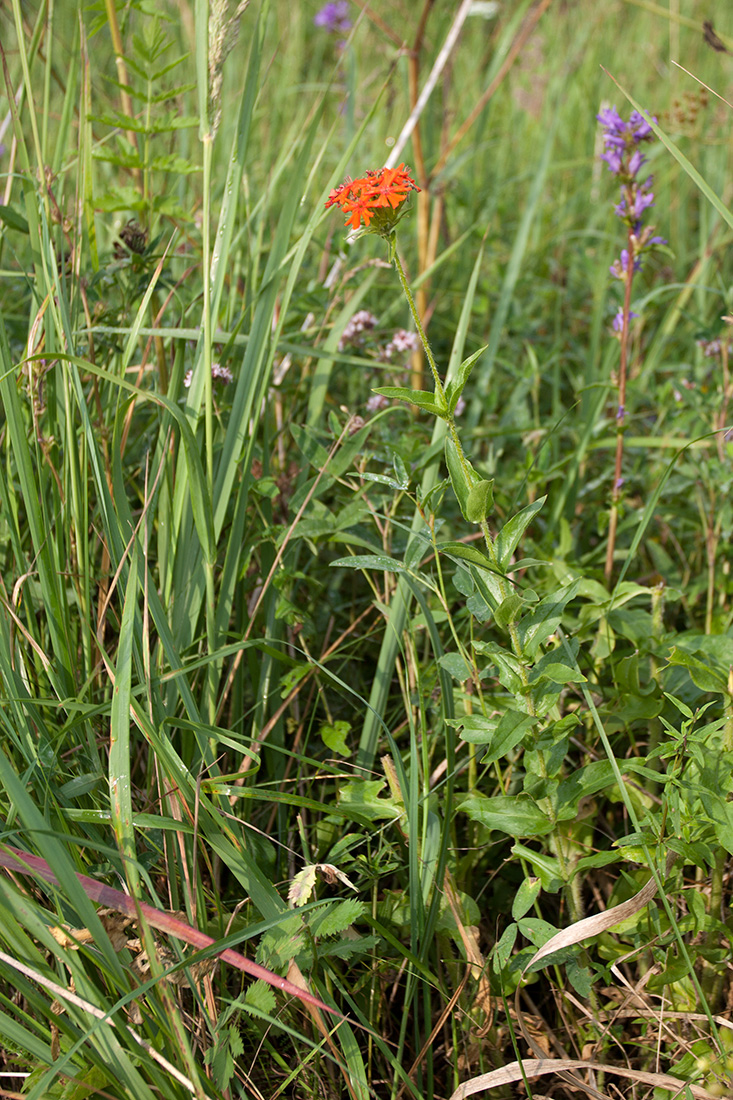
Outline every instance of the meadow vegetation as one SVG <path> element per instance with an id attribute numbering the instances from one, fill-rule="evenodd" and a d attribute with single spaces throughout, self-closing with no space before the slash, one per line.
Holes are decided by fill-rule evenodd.
<path id="1" fill-rule="evenodd" d="M 493 1097 L 711 1098 L 733 1095 L 733 800 L 732 370 L 730 161 L 733 22 L 708 25 L 700 0 L 499 0 L 495 2 L 150 0 L 7 0 L 0 16 L 0 1096 L 48 1098 L 458 1100 L 477 1092 Z"/>

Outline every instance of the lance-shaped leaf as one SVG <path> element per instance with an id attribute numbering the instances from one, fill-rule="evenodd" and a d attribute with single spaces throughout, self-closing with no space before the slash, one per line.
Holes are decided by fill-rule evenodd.
<path id="1" fill-rule="evenodd" d="M 471 489 L 482 480 L 473 468 L 471 464 L 464 456 L 462 461 L 453 439 L 448 435 L 445 442 L 445 458 L 450 480 L 464 519 L 469 521 L 468 505 Z"/>
<path id="2" fill-rule="evenodd" d="M 473 354 L 462 362 L 458 369 L 454 378 L 446 385 L 446 398 L 448 402 L 448 406 L 451 413 L 455 411 L 456 406 L 476 362 L 486 349 L 488 345 L 485 345 Z"/>
<path id="3" fill-rule="evenodd" d="M 445 419 L 448 413 L 447 406 L 439 401 L 437 395 L 428 391 L 414 390 L 402 387 L 377 387 L 373 392 L 388 398 L 404 401 L 417 406 L 424 411 Z"/>

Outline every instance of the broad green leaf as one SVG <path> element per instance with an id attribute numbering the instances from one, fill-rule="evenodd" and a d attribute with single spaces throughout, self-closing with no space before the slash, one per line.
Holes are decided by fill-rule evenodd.
<path id="1" fill-rule="evenodd" d="M 373 569 L 394 573 L 401 573 L 405 572 L 404 564 L 398 560 L 385 555 L 373 555 L 356 555 L 336 560 L 330 563 L 332 568 Z"/>
<path id="2" fill-rule="evenodd" d="M 518 626 L 518 631 L 523 654 L 530 659 L 536 656 L 542 643 L 555 631 L 560 624 L 565 607 L 577 594 L 578 584 L 575 582 L 541 600 L 531 612 L 523 617 Z"/>
<path id="3" fill-rule="evenodd" d="M 677 646 L 674 646 L 668 658 L 669 665 L 686 667 L 695 685 L 703 691 L 728 694 L 728 679 L 708 664 Z"/>
<path id="4" fill-rule="evenodd" d="M 548 681 L 560 684 L 582 682 L 587 682 L 587 678 L 583 674 L 563 663 L 555 660 L 547 663 L 538 671 L 536 665 L 530 676 L 530 683 L 538 683 L 544 681 Z"/>
<path id="5" fill-rule="evenodd" d="M 471 793 L 459 802 L 458 809 L 467 814 L 470 818 L 488 829 L 514 837 L 534 837 L 546 835 L 552 831 L 553 824 L 532 799 L 523 795 L 500 795 L 488 797 L 478 793 Z"/>
<path id="6" fill-rule="evenodd" d="M 561 781 L 558 789 L 557 802 L 559 807 L 567 807 L 569 813 L 576 809 L 580 800 L 612 786 L 616 781 L 614 768 L 610 760 L 598 760 L 577 769 L 570 775 Z M 659 775 L 645 765 L 643 760 L 629 760 L 622 761 L 623 770 L 652 779 Z M 563 812 L 562 817 L 568 816 Z"/>
<path id="7" fill-rule="evenodd" d="M 521 672 L 521 663 L 515 655 L 494 642 L 475 642 L 475 648 L 477 652 L 490 658 L 497 668 L 500 681 L 504 687 L 515 695 L 522 693 L 524 687 Z"/>
<path id="8" fill-rule="evenodd" d="M 244 1000 L 241 1005 L 246 1013 L 250 1009 L 270 1015 L 275 1011 L 275 995 L 269 985 L 259 977 L 257 981 L 251 981 L 244 993 Z"/>
<path id="9" fill-rule="evenodd" d="M 480 524 L 489 518 L 493 510 L 493 479 L 488 480 L 482 480 L 472 486 L 468 494 L 466 505 L 466 517 L 469 522 Z"/>
<path id="10" fill-rule="evenodd" d="M 337 935 L 343 932 L 362 916 L 364 912 L 364 903 L 355 899 L 349 899 L 331 904 L 321 910 L 316 910 L 308 921 L 311 934 L 315 937 L 323 937 Z"/>
<path id="11" fill-rule="evenodd" d="M 509 624 L 517 621 L 519 617 L 524 604 L 522 597 L 515 593 L 510 593 L 494 610 L 494 619 L 497 625 L 501 627 L 505 627 Z"/>
<path id="12" fill-rule="evenodd" d="M 483 763 L 491 762 L 508 754 L 521 741 L 528 731 L 538 721 L 535 717 L 524 712 L 508 710 L 500 718 L 488 717 L 478 714 L 450 720 L 449 724 L 461 729 L 461 737 L 470 743 L 487 745 L 487 752 L 482 758 Z"/>
<path id="13" fill-rule="evenodd" d="M 29 234 L 29 226 L 27 220 L 12 207 L 8 205 L 0 205 L 0 220 L 9 227 L 25 234 Z"/>
<path id="14" fill-rule="evenodd" d="M 589 997 L 592 990 L 593 976 L 590 970 L 586 967 L 581 966 L 576 959 L 571 958 L 566 961 L 565 968 L 569 981 L 577 993 L 586 1000 Z"/>
<path id="15" fill-rule="evenodd" d="M 351 729 L 351 724 L 343 720 L 338 720 L 331 724 L 324 724 L 319 731 L 321 737 L 325 745 L 334 752 L 342 756 L 346 756 L 350 755 L 350 751 L 346 741 L 346 738 Z"/>
<path id="16" fill-rule="evenodd" d="M 540 918 L 524 917 L 518 923 L 520 932 L 534 944 L 540 946 L 549 941 L 553 936 L 557 934 L 558 930 L 548 922 Z"/>
<path id="17" fill-rule="evenodd" d="M 460 682 L 464 681 L 471 676 L 471 669 L 465 658 L 459 652 L 443 653 L 438 659 L 438 663 L 456 680 Z"/>
<path id="18" fill-rule="evenodd" d="M 374 821 L 382 819 L 394 820 L 402 816 L 404 809 L 389 798 L 380 797 L 379 793 L 385 786 L 385 780 L 367 780 L 357 779 L 339 788 L 338 793 L 338 805 L 342 810 L 346 810 L 370 821 Z"/>
<path id="19" fill-rule="evenodd" d="M 362 480 L 378 484 L 383 484 L 396 491 L 404 490 L 407 486 L 398 482 L 392 477 L 386 475 L 363 472 L 358 475 Z"/>
<path id="20" fill-rule="evenodd" d="M 498 971 L 504 968 L 511 956 L 518 932 L 518 928 L 516 924 L 510 924 L 504 931 L 495 946 L 493 953 L 493 961 L 494 969 Z"/>
<path id="21" fill-rule="evenodd" d="M 471 563 L 494 574 L 498 573 L 497 567 L 493 565 L 489 558 L 474 546 L 457 542 L 450 541 L 438 545 L 439 551 L 451 556 Z"/>
<path id="22" fill-rule="evenodd" d="M 524 859 L 530 866 L 539 879 L 542 889 L 553 894 L 558 891 L 566 880 L 566 876 L 562 874 L 561 866 L 558 859 L 541 852 L 529 848 L 517 842 L 512 849 L 512 854 Z M 521 914 L 513 914 L 517 920 Z"/>
<path id="23" fill-rule="evenodd" d="M 309 462 L 319 471 L 326 466 L 328 459 L 328 451 L 312 429 L 307 426 L 303 426 L 296 424 L 291 424 L 289 430 L 298 447 Z"/>
<path id="24" fill-rule="evenodd" d="M 494 737 L 499 720 L 497 717 L 488 717 L 482 714 L 473 714 L 447 720 L 447 724 L 459 730 L 463 739 L 469 743 L 482 745 L 491 743 Z"/>
<path id="25" fill-rule="evenodd" d="M 482 756 L 482 763 L 488 763 L 508 755 L 523 739 L 537 721 L 535 717 L 524 712 L 508 710 L 501 716 L 486 753 Z"/>
<path id="26" fill-rule="evenodd" d="M 542 885 L 539 878 L 535 877 L 531 877 L 522 881 L 512 904 L 512 916 L 515 921 L 524 916 L 533 906 L 541 891 Z"/>

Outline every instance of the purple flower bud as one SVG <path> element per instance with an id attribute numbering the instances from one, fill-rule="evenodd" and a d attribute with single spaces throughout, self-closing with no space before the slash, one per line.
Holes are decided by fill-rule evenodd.
<path id="1" fill-rule="evenodd" d="M 617 333 L 621 333 L 623 328 L 623 308 L 619 307 L 612 324 L 613 330 Z M 630 310 L 629 315 L 629 320 L 636 318 L 638 318 L 638 314 Z"/>
<path id="2" fill-rule="evenodd" d="M 314 24 L 318 27 L 322 27 L 330 32 L 347 33 L 352 25 L 348 15 L 349 8 L 348 0 L 333 0 L 321 8 L 314 18 Z"/>
<path id="3" fill-rule="evenodd" d="M 643 117 L 638 111 L 632 111 L 630 118 L 630 125 L 633 129 L 633 135 L 636 142 L 648 139 L 653 136 L 653 132 L 649 123 Z M 651 116 L 655 124 L 658 118 Z"/>
<path id="4" fill-rule="evenodd" d="M 614 132 L 621 133 L 624 127 L 624 123 L 615 107 L 608 107 L 601 110 L 596 117 L 603 127 L 610 133 Z"/>
<path id="5" fill-rule="evenodd" d="M 654 204 L 654 192 L 641 190 L 636 193 L 632 212 L 635 218 L 639 219 L 645 210 L 649 207 Z"/>
<path id="6" fill-rule="evenodd" d="M 638 148 L 631 156 L 629 160 L 628 170 L 630 175 L 636 176 L 641 167 L 645 163 L 646 159 Z"/>
<path id="7" fill-rule="evenodd" d="M 600 155 L 602 160 L 606 161 L 610 171 L 614 174 L 618 174 L 620 172 L 622 165 L 622 158 L 620 152 L 613 150 Z"/>
<path id="8" fill-rule="evenodd" d="M 629 253 L 627 249 L 623 249 L 620 256 L 609 269 L 611 275 L 623 281 L 627 276 L 629 267 Z M 641 268 L 641 260 L 637 255 L 633 262 L 633 272 L 638 272 Z"/>

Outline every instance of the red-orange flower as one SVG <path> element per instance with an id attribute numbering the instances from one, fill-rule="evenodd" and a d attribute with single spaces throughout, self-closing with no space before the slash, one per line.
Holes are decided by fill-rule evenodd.
<path id="1" fill-rule="evenodd" d="M 352 181 L 348 180 L 339 187 L 331 191 L 326 207 L 337 205 L 349 216 L 345 223 L 355 229 L 360 228 L 362 219 L 365 227 L 369 228 L 371 220 L 375 219 L 374 229 L 378 232 L 387 235 L 392 231 L 398 219 L 393 216 L 406 199 L 411 190 L 420 191 L 403 163 L 396 168 L 367 171 L 366 176 Z"/>

